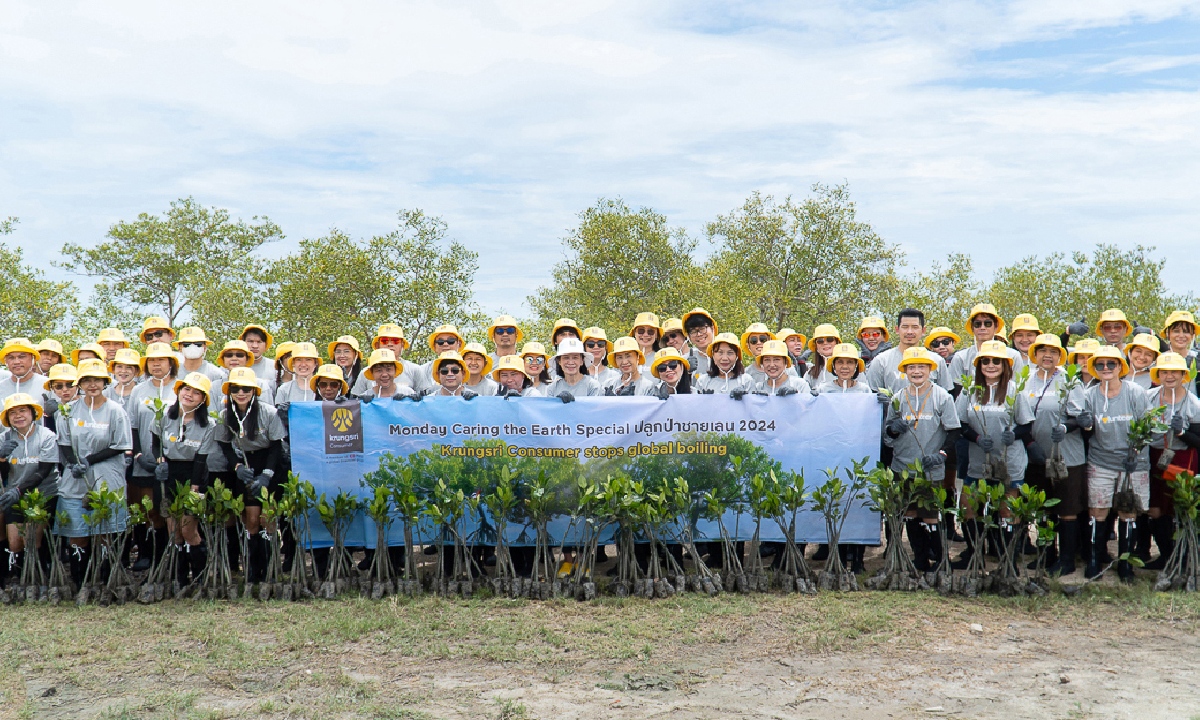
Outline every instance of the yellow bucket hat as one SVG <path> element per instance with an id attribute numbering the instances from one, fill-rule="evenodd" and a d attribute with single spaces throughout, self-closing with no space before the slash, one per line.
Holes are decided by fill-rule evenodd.
<path id="1" fill-rule="evenodd" d="M 1177 323 L 1188 323 L 1192 328 L 1193 334 L 1200 334 L 1200 324 L 1197 323 L 1193 314 L 1187 311 L 1173 311 L 1167 318 L 1164 324 L 1162 332 L 1162 336 L 1166 338 L 1170 328 Z"/>
<path id="2" fill-rule="evenodd" d="M 341 344 L 349 345 L 355 353 L 357 359 L 362 359 L 362 354 L 359 342 L 354 336 L 348 335 L 337 336 L 335 340 L 330 342 L 327 347 L 327 356 L 332 360 L 334 356 L 334 352 L 337 346 Z"/>
<path id="3" fill-rule="evenodd" d="M 606 349 L 606 353 L 611 353 L 613 348 L 613 343 L 607 337 L 606 331 L 602 328 L 594 326 L 585 329 L 581 339 L 586 343 L 588 339 L 595 340 L 600 340 L 604 341 Z"/>
<path id="4" fill-rule="evenodd" d="M 472 342 L 467 344 L 463 349 L 461 353 L 464 359 L 464 367 L 465 365 L 465 355 L 472 352 L 481 355 L 485 361 L 485 366 L 481 373 L 481 376 L 486 376 L 490 373 L 494 363 L 486 349 L 481 343 Z"/>
<path id="5" fill-rule="evenodd" d="M 939 326 L 934 328 L 927 336 L 924 341 L 924 345 L 926 349 L 931 349 L 932 342 L 938 338 L 947 337 L 951 338 L 956 346 L 961 340 L 960 336 L 952 331 L 949 327 L 943 326 Z"/>
<path id="6" fill-rule="evenodd" d="M 95 353 L 98 359 L 102 359 L 106 354 L 104 348 L 94 341 L 86 344 L 70 353 L 71 359 L 71 363 L 77 366 L 81 363 L 79 356 L 81 352 L 86 351 Z M 4 357 L 0 352 L 0 362 Z"/>
<path id="7" fill-rule="evenodd" d="M 222 393 L 227 396 L 231 395 L 230 391 L 233 386 L 252 388 L 255 395 L 261 395 L 262 390 L 258 383 L 258 379 L 253 369 L 249 367 L 238 367 L 231 369 L 228 378 L 222 385 Z"/>
<path id="8" fill-rule="evenodd" d="M 171 345 L 177 350 L 181 349 L 181 345 L 187 343 L 203 343 L 207 346 L 210 342 L 202 328 L 194 326 L 189 326 L 181 329 L 176 339 Z"/>
<path id="9" fill-rule="evenodd" d="M 106 328 L 101 330 L 96 340 L 97 343 L 112 342 L 122 343 L 124 347 L 129 347 L 129 341 L 121 330 L 117 328 Z"/>
<path id="10" fill-rule="evenodd" d="M 779 329 L 775 334 L 776 339 L 786 343 L 787 340 L 792 337 L 800 337 L 800 344 L 807 346 L 808 339 L 804 334 L 789 327 Z"/>
<path id="11" fill-rule="evenodd" d="M 187 386 L 204 393 L 206 403 L 211 400 L 211 379 L 202 373 L 196 372 L 190 372 L 183 378 L 176 381 L 174 385 L 174 391 L 177 396 L 182 387 Z"/>
<path id="12" fill-rule="evenodd" d="M 793 363 L 792 359 L 785 343 L 779 340 L 768 340 L 764 345 L 761 354 L 754 359 L 755 365 L 761 368 L 761 362 L 764 357 L 778 357 L 784 359 L 787 367 L 791 367 Z"/>
<path id="13" fill-rule="evenodd" d="M 973 322 L 978 315 L 989 315 L 996 321 L 996 333 L 999 334 L 1003 333 L 1006 327 L 1003 319 L 993 305 L 989 303 L 980 303 L 973 306 L 966 321 L 965 326 L 967 333 L 973 337 L 974 333 Z"/>
<path id="14" fill-rule="evenodd" d="M 156 316 L 146 317 L 143 323 L 142 330 L 140 334 L 140 339 L 144 342 L 148 343 L 147 335 L 150 331 L 157 330 L 166 330 L 174 334 L 174 330 L 171 327 L 169 321 L 165 318 Z"/>
<path id="15" fill-rule="evenodd" d="M 662 323 L 661 331 L 664 336 L 672 332 L 677 332 L 686 336 L 683 325 L 683 321 L 678 318 L 669 318 Z"/>
<path id="16" fill-rule="evenodd" d="M 378 327 L 376 334 L 372 340 L 372 349 L 378 349 L 383 338 L 391 338 L 400 340 L 405 351 L 411 346 L 406 338 L 403 330 L 399 325 L 392 323 L 385 323 Z"/>
<path id="17" fill-rule="evenodd" d="M 1135 336 L 1126 348 L 1126 354 L 1134 347 L 1141 347 L 1152 352 L 1157 356 L 1161 353 L 1161 346 L 1157 337 L 1150 334 L 1143 333 Z"/>
<path id="18" fill-rule="evenodd" d="M 718 326 L 715 320 L 709 312 L 700 307 L 696 307 L 683 315 L 682 322 L 683 326 L 686 327 L 690 318 L 694 316 L 701 316 L 707 318 L 712 324 L 714 334 L 718 333 Z"/>
<path id="19" fill-rule="evenodd" d="M 171 363 L 173 373 L 178 371 L 179 365 L 179 361 L 178 357 L 167 343 L 151 343 L 147 348 L 146 355 L 140 360 L 139 364 L 143 374 L 147 374 L 146 365 L 148 360 L 156 358 L 163 358 L 168 359 Z"/>
<path id="20" fill-rule="evenodd" d="M 240 351 L 246 354 L 248 362 L 253 358 L 253 355 L 244 341 L 240 340 L 232 340 L 226 343 L 224 347 L 217 356 L 217 364 L 222 367 L 227 367 L 225 357 L 227 353 L 234 351 Z"/>
<path id="21" fill-rule="evenodd" d="M 836 345 L 831 355 L 826 359 L 825 366 L 826 371 L 832 373 L 834 362 L 837 358 L 843 358 L 855 360 L 858 366 L 858 372 L 861 373 L 865 371 L 865 363 L 862 359 L 858 347 L 852 343 L 841 343 Z"/>
<path id="22" fill-rule="evenodd" d="M 438 352 L 435 341 L 438 336 L 446 334 L 453 335 L 458 341 L 460 345 L 465 344 L 465 340 L 455 325 L 440 325 L 432 332 L 428 335 L 427 343 L 431 351 Z"/>
<path id="23" fill-rule="evenodd" d="M 1069 351 L 1067 357 L 1068 364 L 1076 364 L 1077 356 L 1082 354 L 1092 356 L 1098 349 L 1102 347 L 1098 340 L 1091 338 L 1084 338 L 1077 342 Z"/>
<path id="24" fill-rule="evenodd" d="M 561 318 L 556 320 L 552 328 L 552 331 L 550 336 L 552 340 L 561 329 L 570 329 L 574 331 L 576 335 L 582 338 L 582 331 L 577 323 L 573 320 L 569 318 Z"/>
<path id="25" fill-rule="evenodd" d="M 447 363 L 456 363 L 463 367 L 464 374 L 466 371 L 466 367 L 462 357 L 457 351 L 447 351 L 440 354 L 434 361 L 432 367 L 432 375 L 436 382 L 437 377 L 440 373 L 440 368 Z"/>
<path id="26" fill-rule="evenodd" d="M 981 358 L 987 357 L 1001 359 L 1005 361 L 1011 367 L 1013 364 L 1013 358 L 1009 356 L 1007 347 L 1004 343 L 994 340 L 985 342 L 981 345 L 973 363 L 978 368 Z"/>
<path id="27" fill-rule="evenodd" d="M 104 361 L 95 359 L 87 359 L 82 362 L 77 370 L 77 376 L 74 383 L 77 387 L 83 379 L 91 377 L 103 379 L 107 383 L 111 382 L 111 378 L 108 372 Z"/>
<path id="28" fill-rule="evenodd" d="M 341 384 L 341 393 L 344 395 L 349 392 L 349 386 L 344 377 L 341 368 L 334 364 L 326 364 L 320 366 L 317 371 L 309 380 L 309 389 L 314 392 L 317 392 L 317 384 L 320 379 L 331 380 L 335 380 Z"/>
<path id="29" fill-rule="evenodd" d="M 1062 345 L 1059 336 L 1052 334 L 1039 334 L 1029 349 L 1029 358 L 1036 360 L 1038 351 L 1043 348 L 1052 348 L 1058 351 L 1059 356 L 1058 365 L 1062 365 L 1068 359 L 1068 354 L 1066 350 Z"/>
<path id="30" fill-rule="evenodd" d="M 529 375 L 524 366 L 524 363 L 521 357 L 517 355 L 508 355 L 500 358 L 499 362 L 491 374 L 493 380 L 499 382 L 500 378 L 500 373 L 505 370 L 519 372 L 528 379 Z"/>
<path id="31" fill-rule="evenodd" d="M 40 403 L 35 401 L 33 397 L 25 393 L 15 393 L 4 400 L 2 413 L 0 411 L 0 423 L 5 427 L 11 427 L 9 420 L 9 413 L 17 407 L 26 406 L 30 407 L 33 413 L 33 422 L 36 423 L 43 417 L 44 411 Z"/>
<path id="32" fill-rule="evenodd" d="M 1020 314 L 1013 318 L 1012 324 L 1009 329 L 1009 334 L 1019 331 L 1029 331 L 1034 332 L 1041 336 L 1042 333 L 1038 321 L 1034 315 L 1025 313 L 1027 314 Z"/>
<path id="33" fill-rule="evenodd" d="M 727 344 L 737 352 L 741 354 L 741 345 L 738 337 L 732 333 L 726 332 L 716 335 L 713 341 L 706 350 L 706 354 L 711 358 L 717 345 L 722 344 Z"/>
<path id="34" fill-rule="evenodd" d="M 283 341 L 276 346 L 276 351 L 274 359 L 277 369 L 281 363 L 286 364 L 287 356 L 295 350 L 296 343 L 292 341 Z"/>
<path id="35" fill-rule="evenodd" d="M 1100 346 L 1087 362 L 1087 371 L 1093 377 L 1098 377 L 1095 368 L 1095 362 L 1099 359 L 1114 359 L 1119 361 L 1121 365 L 1121 370 L 1118 377 L 1123 377 L 1129 373 L 1129 366 L 1127 360 L 1118 348 L 1111 346 Z"/>
<path id="36" fill-rule="evenodd" d="M 1101 326 L 1107 322 L 1119 322 L 1124 323 L 1126 330 L 1124 334 L 1127 336 L 1133 332 L 1133 326 L 1127 318 L 1124 312 L 1119 309 L 1112 308 L 1103 311 L 1095 327 L 1095 334 L 1102 337 Z"/>
<path id="37" fill-rule="evenodd" d="M 487 337 L 494 343 L 495 339 L 494 334 L 496 329 L 502 327 L 511 327 L 515 329 L 515 341 L 518 342 L 522 341 L 524 335 L 517 322 L 512 316 L 506 315 L 500 315 L 493 320 L 486 330 Z"/>
<path id="38" fill-rule="evenodd" d="M 43 385 L 44 390 L 51 391 L 51 385 L 55 382 L 67 382 L 74 385 L 78 376 L 76 366 L 65 363 L 53 365 L 49 370 L 47 379 Z"/>
<path id="39" fill-rule="evenodd" d="M 651 327 L 655 329 L 660 338 L 662 334 L 660 319 L 657 314 L 650 312 L 642 312 L 637 314 L 629 332 L 629 336 L 634 336 L 637 327 Z"/>
<path id="40" fill-rule="evenodd" d="M 890 333 L 885 321 L 881 318 L 874 316 L 869 316 L 862 319 L 856 333 L 856 337 L 861 337 L 863 331 L 867 329 L 878 329 L 882 331 L 884 341 L 890 341 Z"/>
<path id="41" fill-rule="evenodd" d="M 294 344 L 290 356 L 284 361 L 289 372 L 294 372 L 293 367 L 294 361 L 299 358 L 307 358 L 316 360 L 319 367 L 322 359 L 317 350 L 315 344 L 308 342 L 299 342 Z"/>
<path id="42" fill-rule="evenodd" d="M 937 368 L 937 355 L 926 349 L 918 346 L 909 348 L 905 350 L 902 358 L 898 365 L 898 371 L 903 372 L 908 366 L 919 364 L 925 364 L 929 365 L 933 368 Z"/>
<path id="43" fill-rule="evenodd" d="M 683 372 L 687 373 L 688 364 L 685 358 L 679 352 L 676 348 L 670 346 L 657 350 L 651 363 L 651 373 L 655 378 L 659 378 L 660 374 L 659 370 L 661 365 L 670 361 L 676 361 L 680 362 L 683 368 Z"/>
<path id="44" fill-rule="evenodd" d="M 375 380 L 374 375 L 373 368 L 382 364 L 393 364 L 396 368 L 396 375 L 399 376 L 403 371 L 403 366 L 398 362 L 394 352 L 388 348 L 380 348 L 372 351 L 368 363 L 368 367 L 363 371 L 363 375 L 369 380 Z"/>
<path id="45" fill-rule="evenodd" d="M 65 362 L 66 356 L 63 347 L 57 340 L 50 338 L 45 338 L 38 343 L 34 348 L 39 352 L 51 352 L 59 356 L 59 363 Z"/>
<path id="46" fill-rule="evenodd" d="M 6 341 L 0 351 L 0 363 L 5 362 L 9 353 L 18 352 L 24 352 L 33 356 L 36 361 L 38 354 L 38 350 L 27 337 L 15 337 Z"/>
<path id="47" fill-rule="evenodd" d="M 524 342 L 520 350 L 519 356 L 523 358 L 530 355 L 536 355 L 547 359 L 547 353 L 543 344 L 536 341 Z"/>
<path id="48" fill-rule="evenodd" d="M 116 364 L 122 364 L 137 367 L 143 375 L 145 372 L 141 361 L 141 357 L 137 351 L 130 348 L 120 348 L 117 352 L 113 360 L 107 364 L 108 370 L 111 374 L 114 370 Z"/>
<path id="49" fill-rule="evenodd" d="M 1185 380 L 1190 369 L 1189 369 L 1185 358 L 1179 354 L 1174 352 L 1165 352 L 1158 356 L 1155 363 L 1149 370 L 1152 383 L 1159 384 L 1158 373 L 1163 370 L 1184 372 Z"/>
<path id="50" fill-rule="evenodd" d="M 834 325 L 830 324 L 821 324 L 814 329 L 813 334 L 808 343 L 808 349 L 812 352 L 816 353 L 816 339 L 821 338 L 831 337 L 841 344 L 841 338 L 840 333 Z"/>
<path id="51" fill-rule="evenodd" d="M 635 352 L 638 357 L 638 364 L 641 365 L 645 364 L 645 356 L 634 338 L 626 336 L 618 338 L 612 349 L 607 356 L 608 365 L 615 368 L 616 364 L 615 355 L 626 352 Z"/>
<path id="52" fill-rule="evenodd" d="M 765 334 L 769 341 L 777 339 L 775 334 L 769 330 L 765 324 L 760 322 L 755 322 L 748 326 L 741 335 L 739 345 L 742 351 L 747 355 L 751 354 L 749 347 L 748 338 L 755 335 Z"/>
<path id="53" fill-rule="evenodd" d="M 240 334 L 239 333 L 238 339 L 244 341 L 246 335 L 251 331 L 257 331 L 263 335 L 265 339 L 265 349 L 269 350 L 274 343 L 274 339 L 271 333 L 263 325 L 255 324 L 246 325 Z"/>

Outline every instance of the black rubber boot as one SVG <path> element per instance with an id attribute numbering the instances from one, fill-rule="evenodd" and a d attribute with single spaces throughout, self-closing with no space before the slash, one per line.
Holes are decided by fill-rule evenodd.
<path id="1" fill-rule="evenodd" d="M 1136 520 L 1120 520 L 1118 526 L 1118 558 L 1128 553 L 1132 554 L 1136 541 L 1137 525 Z M 1118 577 L 1123 583 L 1132 583 L 1135 578 L 1133 566 L 1129 561 L 1118 559 L 1117 563 Z"/>
<path id="2" fill-rule="evenodd" d="M 1151 552 L 1152 526 L 1149 514 L 1143 513 L 1137 516 L 1136 535 L 1134 545 L 1133 554 L 1143 561 L 1144 564 L 1150 562 Z"/>
<path id="3" fill-rule="evenodd" d="M 152 567 L 153 547 L 153 531 L 148 525 L 139 525 L 134 530 L 132 543 L 126 545 L 124 564 L 135 572 L 143 572 L 148 570 Z M 137 560 L 129 564 L 129 549 L 130 545 L 136 546 L 137 552 Z"/>
<path id="4" fill-rule="evenodd" d="M 1090 528 L 1088 561 L 1084 571 L 1085 578 L 1090 579 L 1097 577 L 1100 573 L 1101 566 L 1108 563 L 1101 563 L 1101 553 L 1104 543 L 1102 539 L 1106 524 L 1101 520 L 1093 517 L 1089 518 Z"/>
<path id="5" fill-rule="evenodd" d="M 987 531 L 987 541 L 986 554 L 991 557 L 999 559 L 1003 540 L 1003 536 L 1000 527 L 993 527 Z"/>
<path id="6" fill-rule="evenodd" d="M 928 554 L 931 570 L 937 569 L 942 559 L 943 549 L 942 542 L 937 523 L 931 524 L 923 522 L 928 540 Z"/>
<path id="7" fill-rule="evenodd" d="M 829 555 L 829 546 L 825 543 L 821 543 L 811 559 L 815 562 L 823 562 L 827 560 Z"/>
<path id="8" fill-rule="evenodd" d="M 860 574 L 866 571 L 864 562 L 865 552 L 865 545 L 851 545 L 849 554 L 850 562 L 849 567 L 851 572 L 855 574 Z"/>
<path id="9" fill-rule="evenodd" d="M 256 584 L 264 581 L 267 567 L 267 547 L 265 539 L 259 534 L 255 533 L 248 538 L 248 554 L 245 579 L 248 584 Z"/>
<path id="10" fill-rule="evenodd" d="M 966 545 L 966 549 L 960 554 L 959 558 L 951 563 L 952 569 L 966 569 L 970 562 L 976 551 L 976 546 L 982 533 L 982 523 L 974 519 L 968 519 L 963 522 L 963 533 Z"/>
<path id="11" fill-rule="evenodd" d="M 237 574 L 245 560 L 242 556 L 242 536 L 236 526 L 226 527 L 229 568 L 231 575 Z"/>
<path id="12" fill-rule="evenodd" d="M 194 581 L 201 581 L 203 577 L 208 556 L 206 543 L 202 543 L 195 546 L 190 546 L 189 561 L 191 574 Z"/>
<path id="13" fill-rule="evenodd" d="M 69 561 L 70 577 L 76 588 L 81 588 L 85 579 L 87 570 L 91 556 L 90 547 L 70 545 L 69 550 Z"/>
<path id="14" fill-rule="evenodd" d="M 1163 570 L 1174 549 L 1174 518 L 1170 516 L 1157 517 L 1149 520 L 1150 532 L 1159 551 L 1158 557 L 1154 560 L 1145 564 L 1145 569 L 1154 570 Z"/>
<path id="15" fill-rule="evenodd" d="M 1052 575 L 1066 576 L 1076 572 L 1075 556 L 1078 537 L 1078 520 L 1060 520 L 1057 530 L 1058 536 L 1058 542 L 1060 547 L 1056 562 L 1047 564 L 1047 572 Z"/>
<path id="16" fill-rule="evenodd" d="M 913 555 L 914 564 L 919 572 L 927 572 L 931 569 L 929 556 L 930 544 L 928 534 L 925 523 L 915 518 L 910 518 L 905 521 L 906 532 Z"/>
<path id="17" fill-rule="evenodd" d="M 317 580 L 324 581 L 327 575 L 330 559 L 330 548 L 313 548 L 312 551 L 314 572 Z"/>
<path id="18" fill-rule="evenodd" d="M 942 514 L 942 522 L 946 528 L 946 535 L 949 542 L 964 542 L 965 538 L 959 531 L 956 525 L 955 515 L 949 511 Z"/>

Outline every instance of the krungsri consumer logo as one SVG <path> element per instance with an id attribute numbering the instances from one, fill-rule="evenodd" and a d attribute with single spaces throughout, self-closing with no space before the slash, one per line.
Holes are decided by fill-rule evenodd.
<path id="1" fill-rule="evenodd" d="M 333 413 L 331 417 L 331 422 L 338 431 L 343 433 L 348 432 L 353 425 L 354 418 L 350 410 L 343 408 L 338 408 Z"/>
<path id="2" fill-rule="evenodd" d="M 326 401 L 323 405 L 323 414 L 325 422 L 325 453 L 333 455 L 363 452 L 363 433 L 360 408 L 358 403 L 341 405 Z"/>

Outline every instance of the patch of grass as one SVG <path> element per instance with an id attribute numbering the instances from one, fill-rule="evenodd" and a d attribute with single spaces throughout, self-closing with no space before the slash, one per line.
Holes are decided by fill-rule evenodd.
<path id="1" fill-rule="evenodd" d="M 522 703 L 509 699 L 497 700 L 498 710 L 495 720 L 528 720 L 531 718 L 526 707 Z"/>

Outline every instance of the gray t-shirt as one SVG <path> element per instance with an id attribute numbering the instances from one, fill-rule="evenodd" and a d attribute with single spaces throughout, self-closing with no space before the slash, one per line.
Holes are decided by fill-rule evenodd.
<path id="1" fill-rule="evenodd" d="M 569 392 L 573 397 L 604 396 L 604 391 L 596 379 L 590 376 L 581 376 L 580 380 L 573 385 L 568 383 L 564 378 L 558 377 L 551 383 L 547 387 L 545 394 L 550 397 L 556 397 L 565 392 Z"/>
<path id="2" fill-rule="evenodd" d="M 154 405 L 155 399 L 161 399 L 163 405 L 169 407 L 176 399 L 174 391 L 175 379 L 169 379 L 160 387 L 156 387 L 152 380 L 146 380 L 140 383 L 135 387 L 127 401 L 121 403 L 126 407 L 142 406 L 149 410 L 153 416 Z M 141 423 L 142 415 L 130 415 L 131 423 Z"/>
<path id="3" fill-rule="evenodd" d="M 703 373 L 693 376 L 693 387 L 695 391 L 709 391 L 727 394 L 737 390 L 752 392 L 755 384 L 750 375 L 744 373 L 736 377 L 732 377 L 724 375 L 712 376 L 707 373 Z"/>
<path id="4" fill-rule="evenodd" d="M 319 397 L 314 391 L 309 388 L 307 381 L 303 381 L 289 380 L 281 385 L 276 392 L 274 400 L 276 406 L 284 403 L 316 401 Z M 366 380 L 361 375 L 359 380 Z M 367 381 L 368 385 L 371 383 Z"/>
<path id="5" fill-rule="evenodd" d="M 180 418 L 172 419 L 168 416 L 164 418 L 163 434 L 160 438 L 163 455 L 167 460 L 186 461 L 193 461 L 198 454 L 206 456 L 218 452 L 215 437 L 217 426 L 211 419 L 203 428 L 193 417 L 186 423 L 182 423 L 182 412 Z"/>
<path id="6" fill-rule="evenodd" d="M 866 383 L 873 390 L 887 389 L 895 393 L 907 387 L 908 383 L 906 375 L 898 369 L 903 357 L 903 350 L 897 346 L 884 351 L 871 360 L 866 369 L 865 377 Z M 954 381 L 941 356 L 933 353 L 936 365 L 929 380 L 948 391 L 954 387 Z"/>
<path id="7" fill-rule="evenodd" d="M 22 393 L 27 394 L 40 402 L 47 391 L 43 388 L 48 378 L 33 371 L 22 380 L 18 380 L 11 375 L 0 381 L 0 404 L 11 395 Z"/>
<path id="8" fill-rule="evenodd" d="M 952 396 L 938 385 L 927 383 L 918 394 L 909 393 L 907 388 L 899 394 L 899 410 L 893 402 L 888 404 L 887 420 L 899 416 L 912 423 L 913 428 L 896 438 L 890 438 L 885 431 L 883 435 L 885 445 L 893 448 L 892 471 L 901 472 L 926 455 L 933 455 L 942 449 L 949 431 L 961 426 Z M 944 465 L 926 471 L 930 481 L 940 482 L 944 477 Z"/>
<path id="9" fill-rule="evenodd" d="M 1185 430 L 1191 425 L 1200 423 L 1200 399 L 1185 390 L 1177 391 L 1173 402 L 1169 402 L 1163 395 L 1163 388 L 1156 387 L 1149 391 L 1150 407 L 1166 406 L 1163 421 L 1169 424 L 1176 415 L 1182 415 L 1185 420 Z M 1169 448 L 1176 451 L 1186 449 L 1188 445 L 1180 438 L 1169 431 L 1165 434 L 1170 435 Z M 1163 443 L 1162 439 L 1156 439 L 1152 447 L 1163 448 Z"/>
<path id="10" fill-rule="evenodd" d="M 1106 397 L 1103 391 L 1104 383 L 1099 382 L 1088 388 L 1085 394 L 1085 406 L 1094 416 L 1093 434 L 1088 447 L 1088 462 L 1098 467 L 1112 471 L 1122 471 L 1129 448 L 1128 433 L 1130 423 L 1143 417 L 1152 407 L 1148 393 L 1137 384 L 1122 381 L 1119 393 L 1113 398 Z M 1143 448 L 1137 458 L 1137 471 L 1149 470 L 1149 457 L 1148 448 Z"/>
<path id="11" fill-rule="evenodd" d="M 999 402 L 980 403 L 974 395 L 969 395 L 964 391 L 959 397 L 956 404 L 960 422 L 975 431 L 980 437 L 989 436 L 994 442 L 993 454 L 1004 453 L 1010 483 L 1024 479 L 1028 461 L 1024 444 L 1019 440 L 1005 448 L 1001 438 L 1004 429 L 1033 422 L 1034 416 L 1025 393 L 1017 394 L 1015 384 L 1010 382 L 1005 397 L 1014 397 L 1014 405 L 1011 410 L 1003 399 Z M 986 454 L 976 442 L 969 444 L 968 477 L 975 479 L 983 476 Z"/>
<path id="12" fill-rule="evenodd" d="M 1081 386 L 1074 388 L 1066 399 L 1065 414 L 1060 398 L 1061 389 L 1067 379 L 1065 374 L 1060 368 L 1051 378 L 1043 380 L 1037 370 L 1032 371 L 1023 393 L 1035 417 L 1032 432 L 1034 439 L 1049 459 L 1053 446 L 1050 436 L 1055 425 L 1064 421 L 1066 417 L 1076 417 L 1083 408 L 1085 400 L 1085 389 Z M 1063 460 L 1069 468 L 1086 463 L 1085 446 L 1081 431 L 1077 429 L 1068 433 L 1060 445 Z"/>
<path id="13" fill-rule="evenodd" d="M 839 381 L 831 377 L 827 379 L 820 385 L 814 388 L 814 394 L 868 393 L 874 392 L 873 390 L 865 380 L 861 373 L 852 386 L 848 387 L 844 387 Z"/>
<path id="14" fill-rule="evenodd" d="M 795 376 L 790 376 L 785 374 L 782 383 L 777 387 L 771 386 L 766 376 L 755 383 L 754 392 L 769 395 L 777 395 L 779 390 L 785 387 L 793 389 L 799 394 L 811 394 L 812 390 L 808 383 L 805 379 Z"/>
<path id="15" fill-rule="evenodd" d="M 498 383 L 489 377 L 484 377 L 475 385 L 466 385 L 465 388 L 481 396 L 491 396 L 495 395 L 498 387 Z"/>
<path id="16" fill-rule="evenodd" d="M 43 425 L 35 424 L 28 437 L 24 438 L 14 429 L 6 429 L 0 433 L 0 445 L 10 439 L 17 441 L 17 447 L 7 459 L 9 470 L 7 487 L 18 487 L 29 481 L 38 468 L 39 463 L 58 463 L 60 459 L 56 434 Z M 56 468 L 34 488 L 25 488 L 25 490 L 37 489 L 47 498 L 57 495 L 58 472 Z"/>
<path id="17" fill-rule="evenodd" d="M 226 423 L 227 414 L 237 412 L 232 408 L 224 410 L 218 423 L 215 438 L 217 442 L 229 444 L 234 448 L 234 454 L 239 455 L 267 449 L 273 441 L 282 440 L 286 434 L 283 423 L 274 407 L 263 403 L 258 403 L 258 428 L 252 439 L 239 433 L 235 434 Z"/>
<path id="18" fill-rule="evenodd" d="M 274 397 L 276 389 L 276 369 L 273 361 L 264 356 L 251 366 L 256 376 L 260 381 L 259 385 L 262 390 L 262 397 L 267 399 L 268 405 Z"/>
<path id="19" fill-rule="evenodd" d="M 1136 371 L 1131 368 L 1129 373 L 1123 379 L 1136 384 L 1149 392 L 1152 386 L 1149 370 Z"/>
<path id="20" fill-rule="evenodd" d="M 76 458 L 85 458 L 100 451 L 110 448 L 122 451 L 130 451 L 133 447 L 130 421 L 121 406 L 114 402 L 107 401 L 93 411 L 82 398 L 70 406 L 71 418 L 65 419 L 59 416 L 56 420 L 58 442 L 60 446 L 73 448 Z M 83 499 L 89 490 L 98 488 L 105 482 L 110 490 L 123 491 L 125 487 L 125 462 L 122 455 L 117 455 L 90 466 L 86 472 L 86 478 L 77 478 L 68 470 L 59 481 L 59 492 L 62 497 L 70 499 Z"/>

